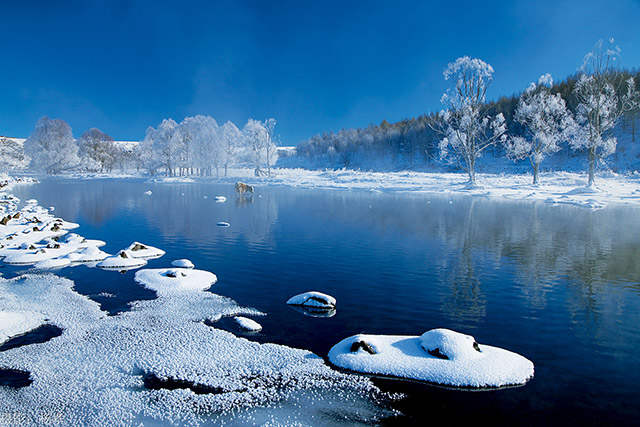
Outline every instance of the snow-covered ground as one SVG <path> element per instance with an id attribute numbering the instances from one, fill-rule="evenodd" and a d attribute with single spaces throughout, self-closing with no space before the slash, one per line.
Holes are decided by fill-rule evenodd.
<path id="1" fill-rule="evenodd" d="M 606 207 L 610 203 L 640 205 L 640 173 L 620 174 L 609 172 L 597 175 L 595 188 L 587 187 L 587 174 L 568 172 L 541 173 L 539 186 L 532 185 L 532 176 L 528 174 L 477 174 L 477 186 L 470 188 L 467 184 L 467 176 L 462 173 L 406 172 L 369 172 L 344 169 L 334 170 L 274 169 L 271 177 L 255 177 L 252 169 L 243 169 L 230 169 L 227 177 L 215 181 L 232 183 L 240 180 L 255 186 L 258 193 L 260 186 L 287 186 L 305 188 L 338 189 L 383 192 L 410 192 L 426 194 L 466 195 L 524 200 L 538 200 L 550 203 L 569 204 L 595 209 Z M 154 181 L 169 182 L 193 182 L 194 178 L 158 178 Z"/>

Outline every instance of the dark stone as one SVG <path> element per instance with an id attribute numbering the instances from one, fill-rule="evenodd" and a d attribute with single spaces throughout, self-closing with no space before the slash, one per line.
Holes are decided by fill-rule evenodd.
<path id="1" fill-rule="evenodd" d="M 135 251 L 144 250 L 148 249 L 147 247 L 141 244 L 136 243 L 136 245 L 130 250 Z"/>
<path id="2" fill-rule="evenodd" d="M 17 213 L 13 215 L 14 220 L 15 219 L 19 219 L 20 218 L 20 214 L 18 211 Z"/>
<path id="3" fill-rule="evenodd" d="M 119 255 L 120 257 L 125 258 L 130 258 L 127 255 L 125 251 L 121 251 Z"/>
<path id="4" fill-rule="evenodd" d="M 17 388 L 26 387 L 30 385 L 33 381 L 30 377 L 30 373 L 28 372 L 14 369 L 0 368 L 0 386 L 7 386 Z"/>
<path id="5" fill-rule="evenodd" d="M 477 342 L 476 343 L 474 340 L 473 347 L 476 351 L 481 352 L 481 351 Z"/>
<path id="6" fill-rule="evenodd" d="M 353 343 L 350 349 L 351 352 L 354 353 L 361 349 L 370 354 L 377 354 L 376 352 L 371 345 L 366 342 L 361 340 L 362 341 L 357 341 Z"/>
<path id="7" fill-rule="evenodd" d="M 428 353 L 433 356 L 441 359 L 448 360 L 449 360 L 449 357 L 441 352 L 439 348 L 436 348 L 432 350 L 427 350 Z"/>

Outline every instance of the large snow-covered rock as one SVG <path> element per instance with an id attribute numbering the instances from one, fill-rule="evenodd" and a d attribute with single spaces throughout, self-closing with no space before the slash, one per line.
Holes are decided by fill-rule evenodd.
<path id="1" fill-rule="evenodd" d="M 310 291 L 291 297 L 287 302 L 287 304 L 316 308 L 325 309 L 335 309 L 336 305 L 336 299 L 329 295 L 320 292 L 314 291 Z"/>
<path id="2" fill-rule="evenodd" d="M 216 275 L 208 271 L 198 270 L 187 268 L 170 268 L 168 269 L 147 269 L 136 272 L 135 280 L 150 289 L 163 294 L 172 294 L 186 291 L 203 290 L 207 289 L 216 283 L 217 279 Z"/>
<path id="3" fill-rule="evenodd" d="M 180 259 L 172 261 L 171 265 L 176 267 L 185 268 L 195 268 L 194 263 L 187 259 Z"/>
<path id="4" fill-rule="evenodd" d="M 332 348 L 328 355 L 329 361 L 338 367 L 366 374 L 381 375 L 424 381 L 448 386 L 481 388 L 524 384 L 534 376 L 534 364 L 521 355 L 499 348 L 477 343 L 473 337 L 446 329 L 435 329 L 426 332 L 421 336 L 354 335 L 341 341 Z"/>

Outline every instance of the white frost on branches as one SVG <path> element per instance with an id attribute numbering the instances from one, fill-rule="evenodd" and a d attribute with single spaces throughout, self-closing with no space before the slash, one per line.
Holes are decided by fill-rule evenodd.
<path id="1" fill-rule="evenodd" d="M 561 142 L 567 140 L 575 129 L 575 123 L 571 114 L 567 108 L 564 100 L 559 93 L 554 95 L 550 93 L 548 87 L 553 81 L 549 73 L 540 78 L 537 86 L 533 83 L 528 90 L 524 92 L 519 101 L 515 114 L 515 118 L 525 129 L 525 136 L 516 136 L 508 139 L 505 143 L 506 152 L 508 157 L 515 160 L 528 158 L 533 169 L 533 183 L 538 185 L 538 177 L 540 164 L 547 155 L 559 151 Z"/>
<path id="2" fill-rule="evenodd" d="M 58 119 L 50 119 L 46 116 L 39 119 L 35 126 L 35 130 L 24 143 L 25 154 L 32 158 L 30 166 L 35 170 L 52 174 L 57 174 L 63 171 L 71 169 L 78 166 L 80 162 L 78 155 L 78 147 L 73 137 L 71 128 L 65 121 Z"/>
<path id="3" fill-rule="evenodd" d="M 500 141 L 504 142 L 506 138 L 506 124 L 504 116 L 500 114 L 493 118 L 486 114 L 485 105 L 486 92 L 492 81 L 493 68 L 482 60 L 465 56 L 448 65 L 444 72 L 445 80 L 453 79 L 455 87 L 444 94 L 441 101 L 448 108 L 443 114 L 442 126 L 438 131 L 444 136 L 439 145 L 441 157 L 453 156 L 459 161 L 461 166 L 469 174 L 469 181 L 471 185 L 475 185 L 475 161 L 481 155 L 482 151 Z"/>

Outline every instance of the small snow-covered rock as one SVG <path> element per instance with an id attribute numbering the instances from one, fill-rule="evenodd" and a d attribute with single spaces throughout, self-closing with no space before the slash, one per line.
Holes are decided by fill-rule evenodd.
<path id="1" fill-rule="evenodd" d="M 151 258 L 158 258 L 164 255 L 165 251 L 154 247 L 137 242 L 133 242 L 128 248 L 123 249 L 134 258 L 142 258 L 146 259 Z"/>
<path id="2" fill-rule="evenodd" d="M 314 291 L 310 291 L 295 296 L 290 298 L 286 303 L 292 305 L 297 305 L 316 308 L 329 309 L 335 309 L 336 305 L 336 299 L 329 295 L 320 292 Z"/>
<path id="3" fill-rule="evenodd" d="M 233 318 L 240 328 L 246 331 L 254 332 L 258 332 L 262 330 L 262 326 L 260 324 L 253 320 L 242 316 L 237 316 Z"/>
<path id="4" fill-rule="evenodd" d="M 143 193 L 146 195 L 152 195 L 152 191 L 150 190 L 148 190 Z"/>
<path id="5" fill-rule="evenodd" d="M 499 348 L 477 343 L 473 337 L 446 329 L 435 329 L 426 332 L 421 336 L 355 335 L 341 341 L 330 350 L 328 356 L 331 363 L 338 367 L 366 374 L 381 375 L 410 379 L 457 387 L 498 387 L 523 384 L 534 376 L 534 364 L 521 355 Z"/>
<path id="6" fill-rule="evenodd" d="M 113 256 L 104 259 L 95 266 L 106 269 L 121 269 L 123 270 L 128 269 L 132 269 L 141 267 L 147 264 L 147 261 L 141 258 L 134 258 L 130 252 L 124 250 Z"/>
<path id="7" fill-rule="evenodd" d="M 221 203 L 226 201 L 228 199 L 224 196 L 215 196 L 215 200 L 216 202 L 220 202 Z"/>
<path id="8" fill-rule="evenodd" d="M 66 257 L 62 257 L 58 258 L 54 258 L 38 262 L 33 266 L 38 269 L 53 269 L 65 267 L 70 265 L 71 261 Z"/>
<path id="9" fill-rule="evenodd" d="M 90 246 L 91 247 L 84 248 L 72 253 L 68 254 L 67 257 L 71 262 L 84 263 L 99 262 L 110 256 L 108 253 L 104 252 L 96 247 Z"/>
<path id="10" fill-rule="evenodd" d="M 186 259 L 177 259 L 179 260 L 174 260 L 171 264 L 172 266 L 184 268 L 188 268 L 193 269 L 194 265 L 190 260 Z"/>
<path id="11" fill-rule="evenodd" d="M 231 225 L 227 222 L 218 222 L 216 225 L 220 227 L 228 227 Z"/>

